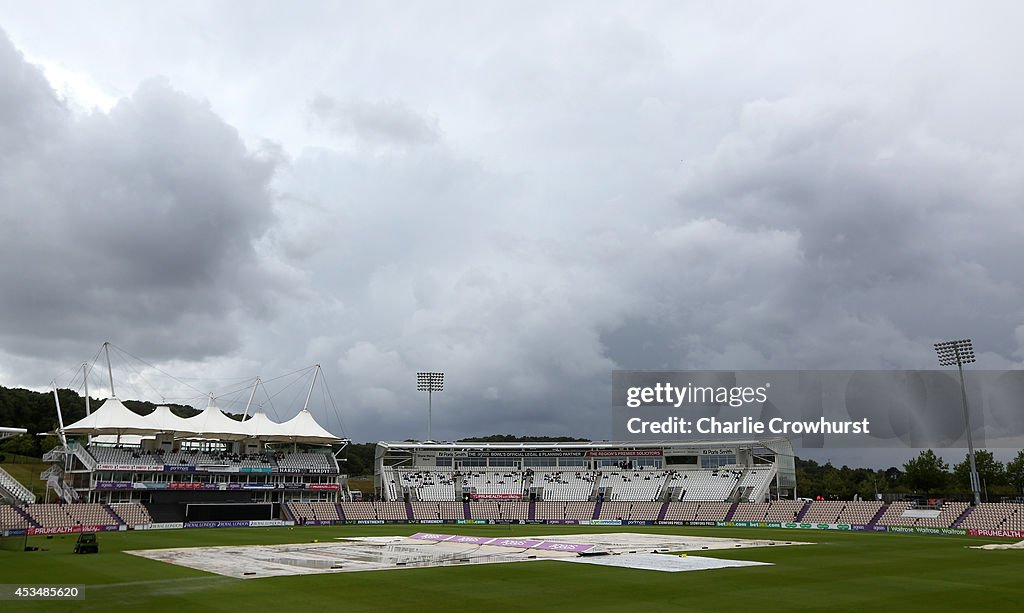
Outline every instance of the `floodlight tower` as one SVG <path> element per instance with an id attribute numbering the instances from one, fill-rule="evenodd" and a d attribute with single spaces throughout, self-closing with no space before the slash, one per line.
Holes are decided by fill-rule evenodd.
<path id="1" fill-rule="evenodd" d="M 965 425 L 967 434 L 970 468 L 970 482 L 973 494 L 973 503 L 976 507 L 980 502 L 980 483 L 976 467 L 974 447 L 969 417 L 968 403 L 963 372 L 963 364 L 972 363 L 976 361 L 971 339 L 966 339 L 957 340 L 935 343 L 935 349 L 937 353 L 940 366 L 946 366 L 957 365 L 960 378 Z"/>
<path id="2" fill-rule="evenodd" d="M 417 372 L 417 391 L 424 391 L 428 393 L 428 434 L 427 439 L 432 441 L 432 392 L 443 392 L 444 382 L 444 372 Z"/>

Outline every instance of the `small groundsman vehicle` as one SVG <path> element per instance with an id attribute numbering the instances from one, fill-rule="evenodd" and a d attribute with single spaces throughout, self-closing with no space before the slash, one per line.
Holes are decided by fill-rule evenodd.
<path id="1" fill-rule="evenodd" d="M 75 554 L 98 553 L 98 540 L 95 532 L 85 532 L 80 533 L 75 545 L 74 552 Z"/>

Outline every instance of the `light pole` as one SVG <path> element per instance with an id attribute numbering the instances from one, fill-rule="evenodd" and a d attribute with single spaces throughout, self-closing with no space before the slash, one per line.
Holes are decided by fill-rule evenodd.
<path id="1" fill-rule="evenodd" d="M 969 417 L 968 403 L 962 365 L 976 361 L 971 340 L 967 339 L 957 340 L 935 343 L 935 349 L 937 353 L 940 366 L 946 366 L 957 365 L 960 378 L 965 424 L 969 451 L 970 473 L 970 481 L 975 507 L 980 503 L 980 484 L 976 467 L 972 433 Z"/>
<path id="2" fill-rule="evenodd" d="M 443 392 L 444 382 L 444 372 L 417 372 L 417 391 L 426 391 L 428 394 L 428 440 L 432 440 L 432 392 Z"/>

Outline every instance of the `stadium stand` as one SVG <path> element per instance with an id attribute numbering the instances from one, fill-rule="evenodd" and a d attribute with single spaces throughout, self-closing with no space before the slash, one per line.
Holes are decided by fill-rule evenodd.
<path id="1" fill-rule="evenodd" d="M 658 470 L 601 470 L 598 487 L 603 491 L 607 488 L 611 489 L 605 500 L 616 501 L 652 501 L 659 500 L 666 480 L 667 472 Z"/>
<path id="2" fill-rule="evenodd" d="M 597 478 L 596 473 L 585 471 L 547 471 L 535 470 L 533 474 L 533 489 L 539 491 L 540 499 L 547 501 L 588 501 L 594 493 L 595 482 Z"/>
<path id="3" fill-rule="evenodd" d="M 453 501 L 457 499 L 455 478 L 451 471 L 441 471 L 394 468 L 390 471 L 393 477 L 388 489 L 394 489 L 394 495 L 390 500 L 402 500 L 405 493 L 409 493 L 409 499 L 413 501 Z"/>
<path id="4" fill-rule="evenodd" d="M 678 489 L 679 495 L 672 497 L 676 500 L 689 501 L 725 501 L 730 499 L 737 486 L 738 481 L 743 471 L 728 469 L 713 470 L 671 471 L 667 485 L 670 490 Z"/>
<path id="5" fill-rule="evenodd" d="M 731 519 L 735 521 L 778 522 L 792 522 L 805 504 L 801 501 L 778 500 L 767 503 L 745 503 L 738 505 Z"/>
<path id="6" fill-rule="evenodd" d="M 101 525 L 117 525 L 122 523 L 120 519 L 115 516 L 102 505 L 95 503 L 80 503 L 76 504 L 34 504 L 28 505 L 24 508 L 31 518 L 40 526 L 48 528 Z"/>
<path id="7" fill-rule="evenodd" d="M 1024 530 L 1024 505 L 1009 503 L 982 503 L 971 510 L 970 514 L 957 527 L 966 528 L 997 530 Z"/>
<path id="8" fill-rule="evenodd" d="M 869 523 L 883 505 L 881 501 L 818 501 L 813 503 L 802 519 L 803 522 L 818 523 L 863 524 Z M 907 525 L 905 524 L 893 524 L 897 525 Z"/>
<path id="9" fill-rule="evenodd" d="M 903 515 L 905 512 L 915 509 L 914 503 L 905 501 L 898 501 L 890 504 L 876 523 L 885 526 L 915 526 L 941 528 L 948 528 L 966 510 L 969 504 L 965 502 L 944 502 L 937 517 L 933 518 L 912 517 Z"/>
<path id="10" fill-rule="evenodd" d="M 615 501 L 611 502 L 605 502 L 601 505 L 599 519 L 652 521 L 657 519 L 663 503 L 658 502 L 642 501 L 634 502 Z"/>
<path id="11" fill-rule="evenodd" d="M 0 500 L 7 499 L 21 503 L 34 503 L 36 499 L 33 493 L 8 473 L 0 466 Z"/>
<path id="12" fill-rule="evenodd" d="M 724 521 L 732 505 L 725 502 L 674 502 L 669 503 L 664 519 L 668 521 L 694 521 L 711 522 Z"/>
<path id="13" fill-rule="evenodd" d="M 522 472 L 501 470 L 499 471 L 471 471 L 463 474 L 463 489 L 479 495 L 523 495 L 524 483 L 524 476 Z"/>
<path id="14" fill-rule="evenodd" d="M 32 526 L 32 523 L 21 513 L 14 507 L 10 505 L 0 505 L 0 530 L 23 529 Z"/>
<path id="15" fill-rule="evenodd" d="M 115 503 L 108 506 L 120 520 L 128 526 L 132 526 L 152 523 L 152 518 L 146 509 L 142 504 L 134 503 Z"/>
<path id="16" fill-rule="evenodd" d="M 288 508 L 292 516 L 297 523 L 301 523 L 303 519 L 307 520 L 324 521 L 338 521 L 341 519 L 338 514 L 337 506 L 331 502 L 287 502 Z"/>

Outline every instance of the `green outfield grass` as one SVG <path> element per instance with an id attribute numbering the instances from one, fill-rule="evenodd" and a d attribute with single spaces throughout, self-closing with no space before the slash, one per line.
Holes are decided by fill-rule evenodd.
<path id="1" fill-rule="evenodd" d="M 709 536 L 811 541 L 813 546 L 711 551 L 701 555 L 769 562 L 774 566 L 666 573 L 551 562 L 538 562 L 316 575 L 246 580 L 232 579 L 124 554 L 125 549 L 305 542 L 345 536 L 412 534 L 420 526 L 367 526 L 225 529 L 100 533 L 101 551 L 98 555 L 72 555 L 75 536 L 31 537 L 28 542 L 46 551 L 20 553 L 0 550 L 0 584 L 85 584 L 85 601 L 52 603 L 0 603 L 0 611 L 49 610 L 228 611 L 238 613 L 265 611 L 345 611 L 398 610 L 405 611 L 606 610 L 625 611 L 850 610 L 865 611 L 1020 610 L 1024 598 L 1024 551 L 982 551 L 967 547 L 994 541 L 974 538 L 797 530 L 660 527 L 506 526 L 443 526 L 444 532 L 479 535 L 532 535 L 636 531 Z"/>

